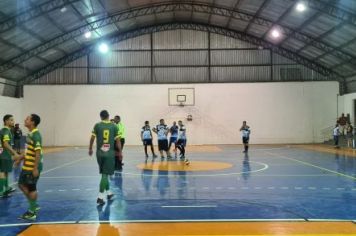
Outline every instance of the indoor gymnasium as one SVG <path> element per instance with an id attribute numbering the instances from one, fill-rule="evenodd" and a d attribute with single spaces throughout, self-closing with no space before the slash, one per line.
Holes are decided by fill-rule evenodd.
<path id="1" fill-rule="evenodd" d="M 356 0 L 198 0 L 181 1 L 161 0 L 0 0 L 0 115 L 2 124 L 0 131 L 0 236 L 45 236 L 69 235 L 122 236 L 204 235 L 295 236 L 343 236 L 356 235 L 356 148 L 354 127 L 356 116 Z"/>

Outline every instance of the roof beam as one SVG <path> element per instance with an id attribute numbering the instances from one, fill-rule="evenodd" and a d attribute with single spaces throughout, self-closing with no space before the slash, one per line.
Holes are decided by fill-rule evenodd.
<path id="1" fill-rule="evenodd" d="M 239 5 L 242 0 L 237 0 L 232 10 L 234 11 L 238 9 Z M 230 28 L 230 25 L 231 21 L 233 18 L 231 15 L 228 19 L 226 26 L 226 28 Z"/>
<path id="2" fill-rule="evenodd" d="M 18 14 L 14 16 L 13 16 L 7 20 L 0 23 L 0 33 L 2 33 L 25 22 L 54 10 L 63 8 L 66 5 L 71 3 L 81 1 L 79 0 L 52 0 L 31 8 Z"/>
<path id="3" fill-rule="evenodd" d="M 263 34 L 261 38 L 266 38 L 267 35 L 270 30 L 276 25 L 281 25 L 282 20 L 293 10 L 294 4 L 293 4 L 287 8 L 279 17 L 277 20 L 277 21 L 274 22 L 272 27 Z"/>
<path id="4" fill-rule="evenodd" d="M 263 2 L 258 9 L 252 19 L 248 24 L 244 30 L 244 33 L 247 33 L 250 29 L 251 26 L 254 21 L 255 21 L 256 17 L 259 17 L 260 13 L 263 11 L 270 1 L 271 0 L 264 0 Z"/>
<path id="5" fill-rule="evenodd" d="M 331 79 L 339 81 L 343 79 L 339 74 L 333 72 L 327 68 L 281 47 L 280 47 L 256 37 L 246 34 L 242 32 L 234 31 L 233 30 L 211 25 L 190 23 L 168 23 L 157 25 L 149 26 L 118 34 L 113 35 L 109 38 L 107 38 L 108 43 L 112 44 L 131 38 L 146 34 L 169 30 L 180 29 L 185 29 L 209 32 L 226 36 L 260 45 L 265 48 L 269 48 L 274 52 L 292 60 L 313 70 L 318 72 Z M 79 58 L 92 52 L 96 47 L 96 42 L 93 42 L 92 44 L 75 52 L 36 72 L 30 76 L 23 78 L 21 84 L 30 83 L 40 77 Z"/>
<path id="6" fill-rule="evenodd" d="M 167 12 L 173 12 L 179 9 L 179 10 L 192 11 L 200 13 L 216 14 L 217 15 L 229 17 L 243 21 L 249 22 L 252 21 L 256 24 L 271 27 L 273 22 L 262 18 L 256 17 L 254 19 L 253 15 L 223 7 L 213 6 L 208 4 L 196 3 L 191 2 L 187 3 L 182 2 L 176 3 L 166 2 L 164 3 L 156 4 L 125 10 L 90 23 L 84 26 L 75 29 L 51 40 L 37 47 L 32 49 L 9 61 L 0 65 L 0 72 L 4 71 L 10 68 L 15 64 L 24 61 L 33 56 L 43 52 L 64 42 L 84 34 L 84 33 L 93 29 L 98 29 L 104 26 L 121 21 L 147 15 L 149 15 Z M 344 52 L 333 49 L 335 48 L 321 41 L 315 41 L 313 37 L 302 33 L 297 32 L 290 28 L 285 26 L 279 26 L 288 34 L 292 34 L 297 39 L 305 43 L 309 42 L 314 46 L 321 50 L 328 52 L 332 51 L 333 54 L 345 60 L 349 60 L 356 57 Z"/>
<path id="7" fill-rule="evenodd" d="M 346 22 L 342 22 L 337 25 L 333 27 L 329 30 L 320 35 L 313 40 L 315 41 L 319 41 L 321 40 L 328 35 L 333 33 L 337 30 L 341 28 L 342 26 L 346 24 Z M 309 46 L 310 46 L 310 43 L 307 43 L 307 44 L 303 46 L 303 47 L 296 51 L 298 53 L 299 53 Z"/>

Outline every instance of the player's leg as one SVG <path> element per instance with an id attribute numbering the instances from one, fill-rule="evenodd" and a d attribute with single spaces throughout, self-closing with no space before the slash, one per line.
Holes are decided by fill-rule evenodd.
<path id="1" fill-rule="evenodd" d="M 155 154 L 154 148 L 154 146 L 152 140 L 152 139 L 150 140 L 148 140 L 148 145 L 150 145 L 151 151 L 154 159 L 155 158 L 158 156 Z"/>
<path id="2" fill-rule="evenodd" d="M 163 143 L 164 147 L 164 149 L 166 153 L 168 159 L 171 159 L 172 157 L 169 150 L 168 144 L 168 140 L 167 139 L 163 141 L 164 145 Z"/>
<path id="3" fill-rule="evenodd" d="M 24 194 L 28 202 L 29 206 L 28 210 L 21 216 L 20 217 L 21 219 L 30 220 L 36 220 L 37 216 L 37 212 L 38 212 L 40 208 L 37 202 L 38 195 L 37 190 L 37 185 L 38 177 L 33 177 L 32 173 L 22 172 L 21 173 L 19 179 L 19 187 L 20 189 Z"/>
<path id="4" fill-rule="evenodd" d="M 164 153 L 163 155 L 164 147 L 164 142 L 163 141 L 165 140 L 158 140 L 158 148 L 160 153 L 161 159 L 164 159 Z"/>
<path id="5" fill-rule="evenodd" d="M 108 156 L 103 158 L 103 167 L 102 176 L 104 191 L 106 192 L 106 196 L 109 201 L 113 199 L 114 195 L 110 189 L 110 184 L 108 176 L 112 175 L 114 172 L 114 167 L 113 169 L 114 161 L 114 157 L 112 156 Z"/>
<path id="6" fill-rule="evenodd" d="M 4 197 L 5 191 L 5 181 L 6 183 L 5 176 L 5 172 L 1 171 L 0 174 L 0 197 Z M 1 159 L 0 161 L 0 169 L 1 167 Z"/>
<path id="7" fill-rule="evenodd" d="M 147 146 L 147 142 L 148 141 L 144 140 L 144 147 L 145 157 L 148 158 L 147 148 L 148 144 Z"/>

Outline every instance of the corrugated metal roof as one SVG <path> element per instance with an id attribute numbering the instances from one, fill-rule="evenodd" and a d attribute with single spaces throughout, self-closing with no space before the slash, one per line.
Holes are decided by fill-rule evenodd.
<path id="1" fill-rule="evenodd" d="M 144 26 L 170 22 L 203 23 L 250 35 L 272 43 L 278 47 L 286 49 L 305 59 L 315 62 L 343 77 L 351 77 L 356 74 L 356 5 L 354 0 L 333 1 L 329 0 L 312 0 L 304 1 L 307 7 L 305 12 L 297 12 L 295 6 L 300 1 L 288 0 L 245 0 L 207 1 L 133 0 L 93 0 L 89 1 L 81 0 L 51 0 L 22 1 L 4 0 L 0 2 L 0 51 L 0 76 L 13 81 L 20 81 L 54 62 L 94 43 L 101 37 L 119 34 L 127 30 L 135 30 Z M 201 37 L 191 38 L 190 34 L 184 34 L 171 38 L 160 37 L 155 40 L 163 40 L 159 47 L 164 48 L 165 40 L 174 40 L 189 41 L 191 48 L 198 48 L 207 47 L 203 31 Z M 282 30 L 282 36 L 278 41 L 269 36 L 271 29 L 277 26 Z M 88 40 L 81 36 L 86 31 L 93 31 L 94 37 Z M 341 64 L 333 70 L 335 63 Z M 118 16 L 112 21 L 112 16 Z M 333 57 L 337 60 L 329 59 Z"/>

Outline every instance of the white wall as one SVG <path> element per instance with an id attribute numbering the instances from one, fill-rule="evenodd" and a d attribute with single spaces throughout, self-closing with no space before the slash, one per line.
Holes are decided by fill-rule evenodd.
<path id="1" fill-rule="evenodd" d="M 345 113 L 345 117 L 348 112 L 350 115 L 351 122 L 355 122 L 354 111 L 354 105 L 353 101 L 356 100 L 356 93 L 350 93 L 352 94 L 347 94 L 343 96 L 341 96 L 339 100 L 340 100 L 342 104 L 340 104 L 339 111 L 339 115 L 340 117 L 341 113 Z"/>
<path id="2" fill-rule="evenodd" d="M 20 128 L 24 130 L 24 119 L 22 111 L 23 109 L 22 104 L 23 106 L 23 99 L 0 96 L 0 116 L 1 120 L 0 122 L 2 127 L 3 122 L 2 120 L 4 115 L 9 114 L 13 115 L 15 120 L 15 122 L 20 124 Z"/>
<path id="3" fill-rule="evenodd" d="M 251 143 L 307 143 L 320 141 L 320 130 L 330 125 L 330 121 L 335 119 L 337 106 L 336 95 L 339 91 L 337 82 L 305 82 L 287 83 L 250 83 L 241 84 L 231 83 L 217 84 L 159 85 L 83 85 L 61 86 L 24 86 L 24 114 L 37 113 L 43 118 L 40 127 L 43 133 L 45 145 L 87 145 L 92 127 L 99 119 L 99 111 L 106 108 L 111 115 L 120 114 L 126 126 L 127 132 L 126 144 L 140 144 L 139 133 L 144 121 L 149 120 L 152 125 L 158 123 L 159 118 L 164 118 L 169 125 L 174 120 L 183 119 L 187 125 L 189 144 L 232 144 L 241 142 L 238 130 L 243 120 L 247 120 L 252 129 Z M 195 87 L 195 107 L 168 107 L 168 88 L 180 88 L 186 88 Z M 188 122 L 184 120 L 188 114 L 193 114 L 193 122 Z"/>

